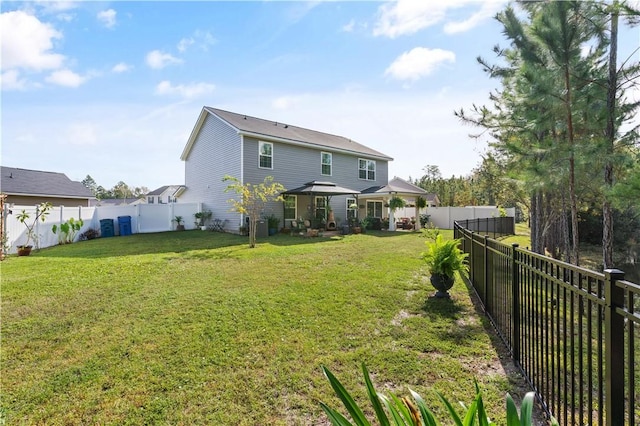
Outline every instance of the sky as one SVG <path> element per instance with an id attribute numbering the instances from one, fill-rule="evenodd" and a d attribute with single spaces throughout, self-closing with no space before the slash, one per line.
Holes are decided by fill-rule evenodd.
<path id="1" fill-rule="evenodd" d="M 487 137 L 469 138 L 480 130 L 463 124 L 453 115 L 454 110 L 488 103 L 488 94 L 498 88 L 498 81 L 489 79 L 475 60 L 479 55 L 494 62 L 493 46 L 507 46 L 499 24 L 493 18 L 507 3 L 501 0 L 297 1 L 181 1 L 1 2 L 1 164 L 5 166 L 59 172 L 78 182 L 89 175 L 102 187 L 111 188 L 121 180 L 133 187 L 145 186 L 152 190 L 164 185 L 184 184 L 184 164 L 179 158 L 204 105 L 347 137 L 395 158 L 389 165 L 389 177 L 420 178 L 426 165 L 437 165 L 444 177 L 467 175 L 479 165 L 487 147 Z M 640 29 L 621 30 L 619 59 L 630 55 L 639 61 Z"/>

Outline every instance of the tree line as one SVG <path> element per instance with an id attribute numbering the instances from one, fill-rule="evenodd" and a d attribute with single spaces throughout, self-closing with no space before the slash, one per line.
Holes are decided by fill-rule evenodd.
<path id="1" fill-rule="evenodd" d="M 601 229 L 602 263 L 604 268 L 613 267 L 614 227 L 618 223 L 628 239 L 640 239 L 637 228 L 640 211 L 640 156 L 638 126 L 633 124 L 640 102 L 630 97 L 630 90 L 638 87 L 640 65 L 632 58 L 639 53 L 637 48 L 629 57 L 618 58 L 618 29 L 620 21 L 631 27 L 638 25 L 640 13 L 624 1 L 609 2 L 558 1 L 520 2 L 509 6 L 495 17 L 503 25 L 503 33 L 508 43 L 506 47 L 494 46 L 495 64 L 479 56 L 477 61 L 489 77 L 498 81 L 501 87 L 490 94 L 488 105 L 473 105 L 469 110 L 461 109 L 455 112 L 462 122 L 482 129 L 476 136 L 487 134 L 491 137 L 490 150 L 479 167 L 468 178 L 435 179 L 432 165 L 425 169 L 426 174 L 416 182 L 427 190 L 435 189 L 444 205 L 485 203 L 509 206 L 517 203 L 527 208 L 530 222 L 532 250 L 538 253 L 549 253 L 576 265 L 580 265 L 580 242 L 586 240 L 580 235 L 587 222 Z M 628 228 L 625 224 L 636 223 L 636 229 Z M 586 233 L 593 238 L 592 230 Z"/>
<path id="2" fill-rule="evenodd" d="M 137 187 L 131 187 L 121 180 L 110 189 L 106 189 L 102 186 L 97 184 L 95 180 L 89 175 L 88 175 L 80 182 L 86 187 L 91 190 L 95 197 L 100 200 L 107 199 L 139 198 L 144 196 L 150 191 L 146 186 Z"/>

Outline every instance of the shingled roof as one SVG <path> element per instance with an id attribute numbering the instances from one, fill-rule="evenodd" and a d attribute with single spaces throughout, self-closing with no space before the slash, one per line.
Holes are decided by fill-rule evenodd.
<path id="1" fill-rule="evenodd" d="M 238 133 L 258 138 L 274 139 L 281 142 L 316 146 L 323 149 L 347 152 L 387 161 L 393 161 L 391 157 L 345 137 L 325 133 L 275 121 L 258 118 L 205 106 L 181 157 L 184 161 L 187 156 L 207 113 L 215 115 L 235 129 Z"/>
<path id="2" fill-rule="evenodd" d="M 33 170 L 1 166 L 0 187 L 0 192 L 10 195 L 41 196 L 52 196 L 57 197 L 89 199 L 94 197 L 93 193 L 80 182 L 70 180 L 66 175 L 62 173 Z"/>

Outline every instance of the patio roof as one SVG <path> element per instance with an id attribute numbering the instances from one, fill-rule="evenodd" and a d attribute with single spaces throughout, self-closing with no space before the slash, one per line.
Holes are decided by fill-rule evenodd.
<path id="1" fill-rule="evenodd" d="M 400 178 L 395 177 L 387 185 L 370 187 L 361 192 L 362 195 L 380 195 L 391 194 L 415 196 L 426 196 L 427 192 L 423 189 Z"/>
<path id="2" fill-rule="evenodd" d="M 360 194 L 360 191 L 339 186 L 331 182 L 317 181 L 313 181 L 307 183 L 303 186 L 283 192 L 283 195 L 305 195 L 318 194 L 327 196 L 336 195 L 355 195 Z"/>

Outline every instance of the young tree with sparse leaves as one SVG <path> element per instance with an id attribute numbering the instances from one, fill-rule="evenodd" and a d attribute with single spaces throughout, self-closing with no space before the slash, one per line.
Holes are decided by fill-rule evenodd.
<path id="1" fill-rule="evenodd" d="M 256 244 L 256 237 L 257 223 L 264 211 L 265 206 L 268 202 L 283 201 L 282 193 L 286 190 L 282 184 L 275 182 L 272 176 L 267 176 L 262 183 L 256 185 L 249 183 L 243 183 L 237 178 L 227 175 L 223 179 L 224 182 L 230 182 L 224 192 L 235 192 L 239 198 L 232 198 L 228 200 L 232 205 L 232 210 L 249 218 L 249 247 L 254 248 Z"/>

